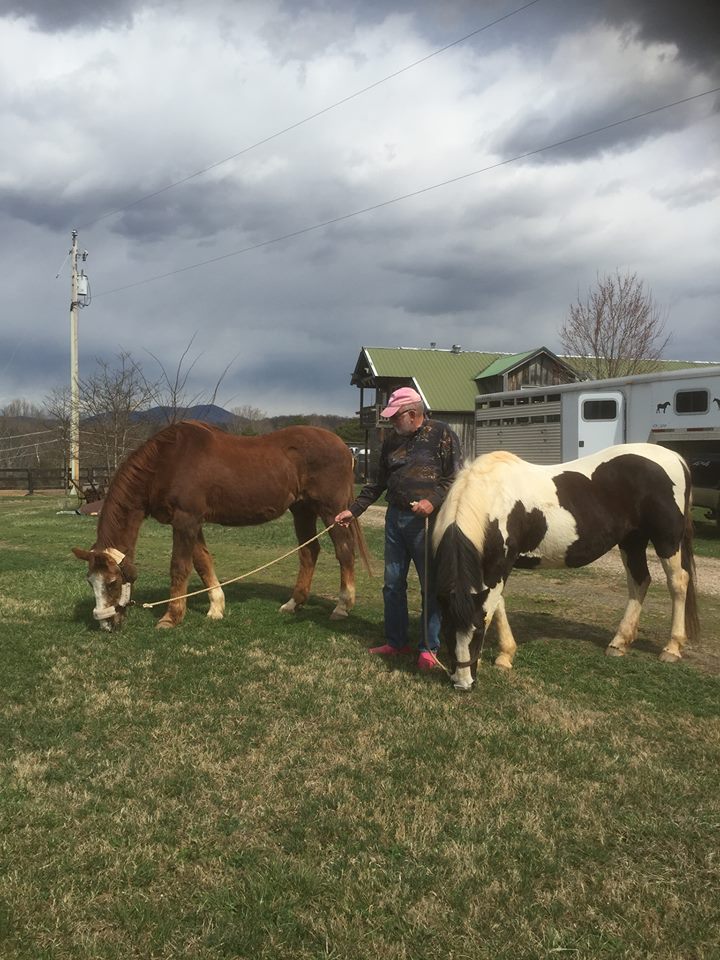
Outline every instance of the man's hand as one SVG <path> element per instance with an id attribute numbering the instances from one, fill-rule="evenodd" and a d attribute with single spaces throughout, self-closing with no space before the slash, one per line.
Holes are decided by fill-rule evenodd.
<path id="1" fill-rule="evenodd" d="M 423 499 L 419 501 L 413 501 L 410 505 L 413 512 L 422 516 L 429 516 L 434 510 L 433 504 L 428 499 Z"/>
<path id="2" fill-rule="evenodd" d="M 346 509 L 346 510 L 340 512 L 335 518 L 334 522 L 339 525 L 345 527 L 349 526 L 349 525 L 354 518 L 354 516 L 351 511 Z"/>

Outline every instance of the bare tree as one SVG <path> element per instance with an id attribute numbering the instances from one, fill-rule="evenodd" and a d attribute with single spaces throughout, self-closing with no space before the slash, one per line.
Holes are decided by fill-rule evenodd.
<path id="1" fill-rule="evenodd" d="M 62 459 L 63 473 L 67 476 L 69 467 L 70 457 L 71 419 L 71 394 L 70 387 L 55 387 L 44 399 L 44 406 L 49 418 L 57 424 L 62 451 Z"/>
<path id="2" fill-rule="evenodd" d="M 40 408 L 28 401 L 22 398 L 18 398 L 13 400 L 0 411 L 0 416 L 5 417 L 20 417 L 41 419 L 43 412 Z"/>
<path id="3" fill-rule="evenodd" d="M 635 273 L 621 273 L 617 271 L 612 275 L 597 276 L 597 282 L 583 302 L 580 298 L 570 306 L 570 314 L 559 332 L 561 344 L 566 354 L 580 358 L 587 363 L 587 373 L 595 379 L 628 375 L 641 372 L 651 372 L 659 367 L 658 362 L 670 339 L 670 335 L 665 335 L 666 312 L 660 310 L 649 291 Z"/>
<path id="4" fill-rule="evenodd" d="M 188 378 L 199 357 L 195 358 L 184 371 L 183 367 L 196 337 L 197 331 L 192 337 L 182 354 L 174 372 L 169 374 L 160 359 L 148 350 L 148 352 L 158 365 L 162 375 L 157 384 L 155 401 L 163 409 L 166 421 L 170 423 L 182 418 L 189 407 L 200 405 L 211 405 L 215 402 L 220 385 L 235 359 L 234 357 L 225 367 L 209 395 L 202 391 L 189 398 L 186 392 Z"/>
<path id="5" fill-rule="evenodd" d="M 103 359 L 97 358 L 98 372 L 90 377 L 79 382 L 79 401 L 82 423 L 81 449 L 87 450 L 86 459 L 102 464 L 109 475 L 113 473 L 121 461 L 144 437 L 138 414 L 147 409 L 154 401 L 160 385 L 147 380 L 140 366 L 127 351 L 116 355 L 120 366 L 113 368 Z"/>
<path id="6" fill-rule="evenodd" d="M 0 410 L 0 468 L 43 469 L 58 468 L 58 473 L 62 469 L 64 448 L 61 434 L 56 425 L 41 408 L 23 399 L 16 399 Z"/>
<path id="7" fill-rule="evenodd" d="M 234 415 L 236 419 L 234 423 L 228 425 L 229 432 L 241 435 L 249 436 L 253 436 L 267 432 L 271 429 L 266 412 L 249 404 L 244 404 L 238 407 L 233 407 L 231 411 Z"/>

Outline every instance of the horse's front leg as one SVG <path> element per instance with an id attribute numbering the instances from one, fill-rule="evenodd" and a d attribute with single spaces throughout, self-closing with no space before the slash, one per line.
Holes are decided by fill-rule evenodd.
<path id="1" fill-rule="evenodd" d="M 199 529 L 197 539 L 193 551 L 193 564 L 205 587 L 209 588 L 209 595 L 210 605 L 207 615 L 209 619 L 222 619 L 225 611 L 225 596 L 215 572 L 213 560 L 205 541 L 202 529 Z"/>
<path id="2" fill-rule="evenodd" d="M 457 631 L 455 640 L 456 668 L 451 677 L 456 689 L 469 690 L 475 681 L 478 663 L 490 624 L 497 614 L 500 652 L 495 662 L 496 666 L 511 669 L 516 646 L 507 618 L 502 593 L 504 585 L 502 581 L 488 591 L 482 604 L 479 596 L 475 597 L 476 607 L 475 623 L 480 625 L 471 627 L 469 631 Z"/>
<path id="3" fill-rule="evenodd" d="M 279 608 L 286 613 L 293 613 L 303 605 L 308 597 L 320 548 L 316 540 L 299 550 L 299 567 L 298 574 L 291 598 Z M 297 539 L 299 544 L 303 543 L 315 536 L 317 517 L 314 511 L 306 505 L 301 503 L 296 503 L 291 508 Z"/>
<path id="4" fill-rule="evenodd" d="M 337 603 L 331 614 L 330 620 L 338 620 L 345 619 L 355 604 L 355 584 L 354 561 L 355 563 L 353 533 L 351 527 L 342 527 L 336 524 L 329 532 L 334 545 L 336 557 L 340 566 L 340 589 Z M 332 517 L 327 521 L 323 518 L 328 526 L 333 522 Z"/>
<path id="5" fill-rule="evenodd" d="M 455 671 L 449 676 L 456 690 L 470 691 L 474 681 L 471 669 L 471 656 L 470 651 L 476 628 L 472 627 L 468 631 L 460 630 L 455 631 Z"/>
<path id="6" fill-rule="evenodd" d="M 185 616 L 187 587 L 192 567 L 193 556 L 200 527 L 198 520 L 192 515 L 176 511 L 172 521 L 173 531 L 173 545 L 170 569 L 170 577 L 171 581 L 170 592 L 171 601 L 165 614 L 156 625 L 160 629 L 173 627 L 181 623 Z"/>

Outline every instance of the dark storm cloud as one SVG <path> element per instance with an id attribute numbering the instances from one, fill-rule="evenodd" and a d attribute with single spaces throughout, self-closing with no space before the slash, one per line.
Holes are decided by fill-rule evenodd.
<path id="1" fill-rule="evenodd" d="M 720 4 L 715 0 L 689 0 L 682 2 L 675 0 L 608 0 L 606 14 L 610 21 L 619 24 L 631 22 L 639 27 L 641 39 L 645 42 L 671 42 L 677 45 L 682 58 L 696 63 L 704 69 L 716 74 L 720 69 Z M 602 3 L 598 7 L 602 12 Z"/>
<path id="2" fill-rule="evenodd" d="M 379 24 L 392 12 L 412 16 L 416 28 L 429 36 L 451 40 L 446 34 L 453 29 L 459 35 L 469 32 L 515 11 L 520 11 L 480 35 L 483 40 L 505 42 L 515 39 L 537 41 L 541 30 L 545 40 L 567 31 L 596 23 L 607 22 L 616 26 L 635 25 L 639 30 L 639 37 L 644 43 L 667 42 L 676 44 L 681 57 L 713 73 L 720 71 L 720 3 L 715 0 L 576 0 L 569 4 L 543 0 L 521 11 L 525 0 L 494 0 L 479 5 L 476 0 L 447 0 L 443 4 L 433 0 L 359 0 L 348 5 L 355 17 Z M 285 4 L 287 15 L 301 11 L 312 13 L 326 8 L 325 0 L 294 0 Z"/>
<path id="3" fill-rule="evenodd" d="M 678 89 L 663 91 L 656 82 L 651 88 L 619 91 L 616 98 L 607 98 L 593 105 L 591 98 L 563 115 L 563 102 L 557 102 L 542 110 L 528 110 L 511 130 L 491 142 L 492 149 L 505 159 L 541 150 L 528 158 L 533 163 L 554 163 L 565 160 L 576 160 L 594 156 L 603 151 L 627 149 L 637 146 L 646 140 L 687 127 L 689 105 L 683 104 L 643 116 L 649 111 L 681 99 Z M 708 98 L 707 109 L 713 109 L 713 100 Z"/>
<path id="4" fill-rule="evenodd" d="M 75 27 L 99 27 L 131 23 L 135 10 L 151 5 L 145 0 L 94 0 L 90 3 L 80 0 L 20 0 L 0 0 L 0 16 L 9 16 L 20 17 L 32 20 L 41 31 L 49 33 L 71 29 Z"/>
<path id="5" fill-rule="evenodd" d="M 392 265 L 396 271 L 415 278 L 415 284 L 405 286 L 403 298 L 396 305 L 413 314 L 430 317 L 492 309 L 508 298 L 509 290 L 516 296 L 538 288 L 541 282 L 547 281 L 549 270 L 527 259 L 509 259 L 504 252 L 478 254 L 469 248 L 464 254 L 455 249 L 449 257 L 415 257 L 411 263 Z"/>
<path id="6" fill-rule="evenodd" d="M 113 222 L 113 231 L 127 238 L 142 241 L 156 241 L 171 237 L 211 237 L 224 230 L 232 230 L 251 243 L 261 243 L 325 221 L 345 212 L 348 204 L 352 205 L 352 190 L 331 175 L 321 182 L 307 181 L 302 192 L 295 191 L 289 178 L 278 184 L 274 179 L 267 186 L 238 183 L 231 180 L 208 182 L 198 180 L 126 209 Z"/>

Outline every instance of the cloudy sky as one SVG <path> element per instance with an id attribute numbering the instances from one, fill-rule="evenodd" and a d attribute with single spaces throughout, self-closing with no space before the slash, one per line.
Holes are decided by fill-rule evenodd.
<path id="1" fill-rule="evenodd" d="M 127 351 L 153 376 L 156 356 L 173 373 L 192 340 L 190 392 L 210 392 L 229 364 L 216 401 L 229 408 L 249 404 L 270 413 L 355 412 L 360 394 L 348 382 L 361 346 L 450 346 L 511 353 L 543 344 L 559 350 L 558 330 L 572 301 L 586 292 L 600 272 L 636 271 L 668 314 L 671 358 L 720 360 L 720 92 L 720 10 L 716 0 L 465 0 L 204 0 L 63 0 L 0 0 L 0 407 L 19 397 L 39 404 L 52 388 L 69 384 L 69 267 L 63 261 L 77 227 L 93 302 L 80 312 L 80 377 Z"/>

